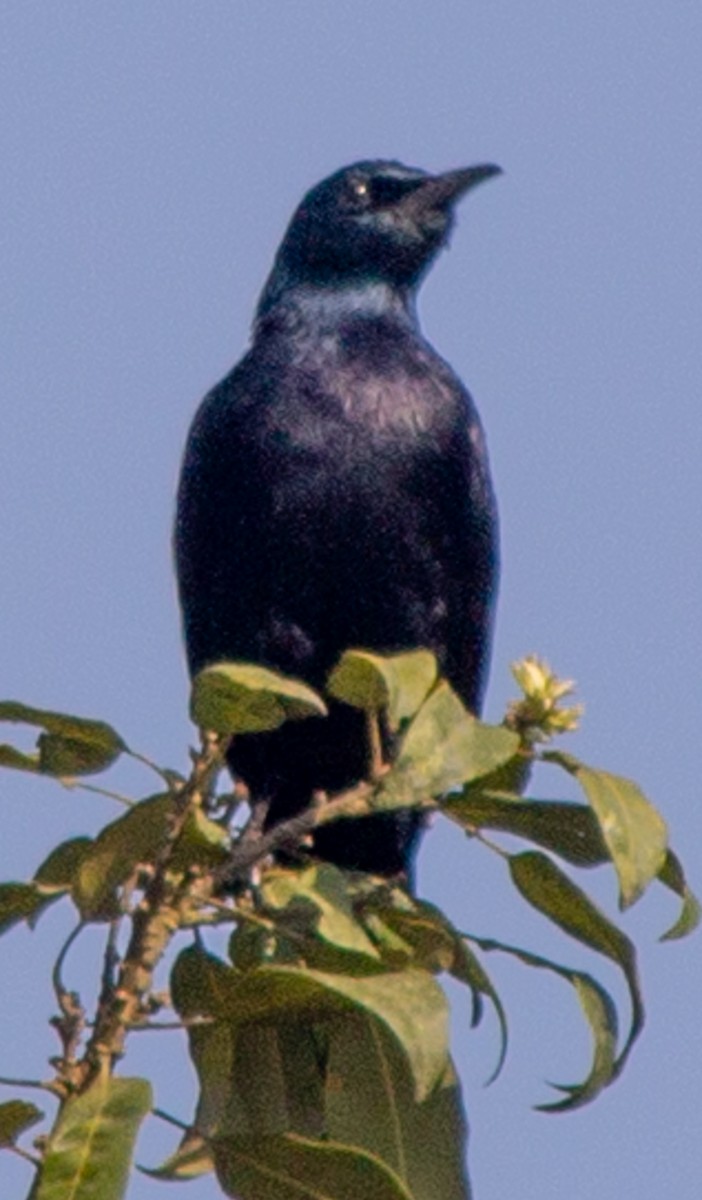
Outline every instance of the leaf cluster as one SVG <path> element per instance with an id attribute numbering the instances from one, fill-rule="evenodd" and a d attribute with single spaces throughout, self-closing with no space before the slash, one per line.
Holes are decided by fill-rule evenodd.
<path id="1" fill-rule="evenodd" d="M 159 775 L 159 791 L 132 802 L 95 837 L 74 837 L 56 847 L 28 881 L 0 883 L 0 933 L 20 922 L 35 923 L 50 904 L 67 896 L 76 910 L 78 923 L 52 969 L 60 1050 L 49 1081 L 15 1081 L 59 1099 L 53 1126 L 32 1155 L 19 1141 L 44 1115 L 34 1104 L 13 1098 L 0 1106 L 0 1146 L 24 1155 L 36 1168 L 30 1200 L 124 1196 L 138 1128 L 153 1105 L 149 1082 L 116 1074 L 131 1030 L 173 1028 L 161 1015 L 168 1004 L 185 1035 L 200 1086 L 196 1107 L 188 1123 L 154 1109 L 182 1131 L 180 1142 L 166 1162 L 148 1172 L 163 1180 L 184 1180 L 214 1170 L 224 1194 L 248 1200 L 296 1200 L 303 1193 L 339 1200 L 364 1195 L 390 1200 L 467 1200 L 464 1108 L 448 1048 L 448 1007 L 439 976 L 449 975 L 470 989 L 473 1025 L 478 1025 L 487 1001 L 496 1011 L 502 1035 L 496 1075 L 507 1051 L 507 1014 L 483 961 L 495 951 L 556 974 L 573 988 L 592 1036 L 592 1063 L 584 1081 L 559 1087 L 560 1097 L 543 1109 L 565 1112 L 594 1098 L 617 1077 L 644 1022 L 634 943 L 565 870 L 613 866 L 625 910 L 657 879 L 680 897 L 680 916 L 663 938 L 681 938 L 699 922 L 699 910 L 657 811 L 633 782 L 544 747 L 554 732 L 572 727 L 575 709 L 559 710 L 557 701 L 570 690 L 532 661 L 521 677 L 540 694 L 511 709 L 502 725 L 486 725 L 467 712 L 426 651 L 387 657 L 349 650 L 329 677 L 326 700 L 301 683 L 249 664 L 222 663 L 204 670 L 194 682 L 190 711 L 204 735 L 187 779 L 134 753 L 108 724 L 7 702 L 0 704 L 0 719 L 41 728 L 35 754 L 0 745 L 0 765 L 82 786 L 78 779 L 108 769 L 120 754 L 133 755 Z M 318 824 L 402 807 L 439 811 L 467 836 L 504 861 L 506 883 L 565 934 L 615 963 L 631 998 L 628 1031 L 620 1038 L 616 1003 L 598 980 L 580 970 L 454 927 L 445 915 L 395 881 L 351 873 L 305 858 L 305 838 Z M 268 731 L 290 720 L 324 720 L 329 698 L 365 711 L 370 751 L 369 778 L 263 834 L 254 817 L 231 832 L 240 792 L 219 794 L 217 783 L 232 736 Z M 100 997 L 91 1015 L 63 979 L 67 949 L 90 923 L 106 929 Z M 582 803 L 524 797 L 536 761 L 577 780 Z M 169 995 L 156 992 L 153 974 L 178 937 L 182 943 L 172 960 Z M 206 947 L 208 926 L 231 927 L 225 958 Z M 275 851 L 299 844 L 300 867 L 277 866 Z M 391 729 L 397 747 L 391 763 L 383 761 L 381 727 Z M 494 840 L 503 834 L 531 845 L 515 851 Z"/>

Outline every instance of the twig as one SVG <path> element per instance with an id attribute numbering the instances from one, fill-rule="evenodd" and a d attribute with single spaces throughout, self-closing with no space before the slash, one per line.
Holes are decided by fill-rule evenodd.
<path id="1" fill-rule="evenodd" d="M 124 751 L 136 761 L 140 762 L 159 776 L 167 785 L 170 789 L 176 782 L 184 782 L 175 772 L 161 767 L 146 756 L 127 747 Z"/>
<path id="2" fill-rule="evenodd" d="M 73 929 L 64 943 L 55 962 L 52 974 L 52 983 L 59 1007 L 62 1008 L 65 996 L 70 994 L 63 983 L 62 976 L 63 966 L 68 952 L 72 945 L 84 928 L 84 922 L 80 921 Z"/>
<path id="3" fill-rule="evenodd" d="M 376 781 L 385 773 L 386 769 L 384 761 L 379 716 L 378 711 L 371 710 L 366 712 L 366 729 L 369 747 L 369 776 L 371 780 Z"/>
<path id="4" fill-rule="evenodd" d="M 14 1143 L 4 1148 L 9 1149 L 23 1159 L 29 1162 L 37 1171 L 42 1166 L 41 1160 L 23 1149 Z"/>
<path id="5" fill-rule="evenodd" d="M 25 1079 L 0 1076 L 0 1085 L 10 1087 L 27 1088 L 51 1092 L 53 1089 L 52 1083 Z"/>
<path id="6" fill-rule="evenodd" d="M 253 866 L 267 856 L 286 846 L 297 845 L 316 827 L 349 816 L 368 815 L 372 810 L 369 802 L 373 788 L 368 784 L 363 783 L 321 804 L 313 805 L 304 811 L 276 825 L 253 842 L 242 836 L 231 850 L 228 862 L 213 872 L 215 885 L 227 885 L 246 877 Z"/>
<path id="7" fill-rule="evenodd" d="M 186 1018 L 178 1021 L 166 1022 L 151 1022 L 145 1021 L 130 1027 L 130 1032 L 155 1031 L 182 1031 L 186 1029 L 214 1024 L 215 1018 L 204 1016 L 197 1016 L 192 1018 Z"/>
<path id="8" fill-rule="evenodd" d="M 100 795 L 113 800 L 129 808 L 134 807 L 135 801 L 132 799 L 121 794 L 99 786 L 72 779 L 63 778 L 58 781 L 68 790 L 82 790 L 94 794 Z"/>
<path id="9" fill-rule="evenodd" d="M 178 1128 L 184 1132 L 190 1132 L 191 1126 L 188 1125 L 159 1108 L 154 1108 L 151 1110 L 153 1115 Z"/>
<path id="10" fill-rule="evenodd" d="M 142 899 L 132 917 L 132 932 L 116 981 L 101 995 L 93 1030 L 80 1066 L 79 1089 L 83 1089 L 104 1069 L 109 1069 L 122 1054 L 127 1030 L 142 1025 L 146 1014 L 144 1000 L 151 986 L 154 971 L 173 935 L 181 925 L 180 906 L 184 884 L 168 875 L 168 867 L 173 850 L 191 808 L 204 807 L 223 764 L 228 742 L 213 735 L 204 735 L 202 752 L 194 758 L 193 770 L 188 781 L 173 791 L 174 807 L 168 838 L 152 865 L 152 875 L 144 891 Z"/>

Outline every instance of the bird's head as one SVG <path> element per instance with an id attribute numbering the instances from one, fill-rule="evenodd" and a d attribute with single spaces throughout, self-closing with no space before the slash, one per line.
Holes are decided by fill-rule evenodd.
<path id="1" fill-rule="evenodd" d="M 370 281 L 410 290 L 416 286 L 445 242 L 452 226 L 454 205 L 474 186 L 501 172 L 495 164 L 483 164 L 435 175 L 391 161 L 363 161 L 336 172 L 309 191 L 294 214 L 283 239 L 262 303 L 272 299 L 291 286 L 307 283 L 333 287 Z"/>

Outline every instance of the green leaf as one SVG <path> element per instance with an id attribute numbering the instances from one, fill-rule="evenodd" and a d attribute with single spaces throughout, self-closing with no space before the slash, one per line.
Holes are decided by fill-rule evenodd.
<path id="1" fill-rule="evenodd" d="M 191 698 L 191 717 L 199 727 L 224 735 L 262 732 L 275 729 L 286 721 L 326 715 L 327 710 L 321 698 L 305 684 L 260 666 L 243 663 L 222 662 L 206 668 L 198 674 L 193 682 Z"/>
<path id="2" fill-rule="evenodd" d="M 0 934 L 4 933 L 18 923 L 22 921 L 36 920 L 42 911 L 58 897 L 42 894 L 33 883 L 7 882 L 0 885 Z"/>
<path id="3" fill-rule="evenodd" d="M 698 926 L 702 917 L 702 908 L 698 900 L 687 884 L 681 863 L 672 850 L 668 850 L 665 861 L 658 874 L 658 879 L 683 899 L 683 904 L 679 917 L 672 927 L 661 936 L 660 941 L 674 940 L 688 935 Z"/>
<path id="4" fill-rule="evenodd" d="M 7 767 L 13 769 L 36 773 L 39 771 L 39 758 L 38 754 L 26 754 L 18 750 L 14 747 L 4 743 L 0 745 L 0 766 Z"/>
<path id="5" fill-rule="evenodd" d="M 448 1011 L 444 993 L 429 973 L 415 969 L 355 977 L 294 967 L 275 966 L 239 972 L 194 947 L 182 951 L 173 968 L 171 984 L 174 1005 L 183 1017 L 206 1016 L 237 1026 L 258 1022 L 273 1022 L 321 1018 L 358 1009 L 377 1018 L 398 1042 L 410 1064 L 419 1098 L 426 1096 L 443 1075 L 448 1053 Z"/>
<path id="6" fill-rule="evenodd" d="M 412 717 L 417 711 L 436 681 L 438 672 L 435 656 L 430 651 L 422 650 L 388 656 L 383 656 L 362 650 L 350 650 L 345 652 L 329 676 L 326 687 L 328 694 L 336 699 L 369 712 L 386 710 L 391 728 L 396 729 L 402 720 Z"/>
<path id="7" fill-rule="evenodd" d="M 34 883 L 41 885 L 42 890 L 55 890 L 61 892 L 69 891 L 80 867 L 93 844 L 93 839 L 85 836 L 79 836 L 67 840 L 55 847 L 39 866 L 34 875 Z"/>
<path id="8" fill-rule="evenodd" d="M 95 1200 L 122 1200 L 127 1186 L 134 1143 L 141 1123 L 151 1107 L 151 1088 L 147 1081 L 139 1078 L 106 1077 L 99 1079 L 87 1092 L 64 1101 L 49 1140 L 46 1153 L 31 1193 L 31 1200 Z"/>
<path id="9" fill-rule="evenodd" d="M 91 839 L 79 837 L 67 841 L 56 847 L 39 867 L 33 880 L 28 883 L 14 882 L 0 884 L 0 935 L 21 921 L 26 921 L 33 928 L 42 913 L 66 892 L 70 890 L 72 883 L 81 861 L 91 844 Z"/>
<path id="10" fill-rule="evenodd" d="M 561 766 L 576 778 L 584 791 L 597 819 L 619 880 L 621 908 L 625 908 L 634 903 L 657 875 L 664 863 L 667 849 L 667 832 L 664 820 L 634 783 L 623 777 L 587 767 L 571 756 L 549 751 L 544 758 Z"/>
<path id="11" fill-rule="evenodd" d="M 243 1200 L 367 1200 L 414 1200 L 398 1178 L 376 1158 L 354 1147 L 306 1138 L 291 1134 L 278 1137 L 243 1140 L 219 1138 L 212 1143 L 218 1180 L 226 1195 Z"/>
<path id="12" fill-rule="evenodd" d="M 237 1034 L 236 1029 L 222 1022 L 191 1026 L 187 1031 L 190 1055 L 198 1075 L 200 1090 L 194 1122 L 195 1128 L 208 1138 L 215 1134 L 233 1128 L 239 1111 L 236 1104 L 235 1087 L 234 1053 Z"/>
<path id="13" fill-rule="evenodd" d="M 209 1139 L 216 1135 L 250 1138 L 292 1132 L 313 1136 L 321 1135 L 323 1111 L 318 1033 L 319 1022 L 287 1020 L 282 1016 L 276 1023 L 250 1023 L 242 1027 L 221 1021 L 190 1026 L 188 1030 L 190 1053 L 200 1081 L 200 1091 L 194 1123 L 195 1128 Z"/>
<path id="14" fill-rule="evenodd" d="M 501 1043 L 497 1066 L 488 1082 L 495 1080 L 503 1065 L 507 1048 L 507 1028 L 506 1015 L 498 994 L 484 968 L 460 934 L 441 911 L 429 903 L 412 899 L 396 888 L 392 893 L 371 894 L 362 909 L 364 923 L 379 945 L 384 961 L 395 968 L 409 962 L 432 972 L 448 972 L 458 981 L 469 987 L 472 995 L 472 1028 L 482 1019 L 482 998 L 487 998 L 494 1006 L 500 1027 Z"/>
<path id="15" fill-rule="evenodd" d="M 466 785 L 463 792 L 467 800 L 482 794 L 502 794 L 505 799 L 509 795 L 513 800 L 524 795 L 530 780 L 535 759 L 533 751 L 525 749 L 521 744 L 516 754 L 502 763 L 495 769 Z"/>
<path id="16" fill-rule="evenodd" d="M 399 908 L 381 895 L 380 899 L 364 912 L 364 920 L 383 948 L 387 962 L 398 967 L 408 962 L 434 973 L 451 970 L 455 955 L 455 938 L 443 916 L 430 905 L 417 902 L 407 909 Z"/>
<path id="17" fill-rule="evenodd" d="M 0 746 L 0 765 L 63 777 L 97 773 L 109 767 L 126 748 L 125 743 L 107 723 L 34 708 L 14 701 L 0 702 L 0 720 L 39 726 L 45 731 L 38 738 L 38 755 L 26 755 L 9 746 Z"/>
<path id="18" fill-rule="evenodd" d="M 443 682 L 432 692 L 411 723 L 401 743 L 395 765 L 383 781 L 377 800 L 378 807 L 393 807 L 435 797 L 492 771 L 515 755 L 520 744 L 517 735 L 502 727 L 483 724 L 468 712 L 448 683 Z"/>
<path id="19" fill-rule="evenodd" d="M 561 870 L 546 856 L 534 850 L 509 857 L 509 867 L 513 881 L 524 898 L 534 907 L 567 933 L 592 949 L 608 957 L 620 967 L 626 980 L 631 1000 L 632 1016 L 630 1031 L 624 1047 L 615 1065 L 614 1074 L 620 1072 L 643 1025 L 644 1013 L 633 944 Z"/>
<path id="20" fill-rule="evenodd" d="M 617 1075 L 616 1053 L 617 1031 L 617 1018 L 615 1006 L 608 993 L 590 976 L 573 972 L 571 979 L 594 1040 L 594 1049 L 592 1065 L 588 1076 L 580 1085 L 555 1085 L 568 1095 L 561 1101 L 538 1106 L 541 1111 L 552 1112 L 570 1111 L 589 1102 L 597 1096 Z"/>
<path id="21" fill-rule="evenodd" d="M 44 1113 L 38 1108 L 34 1104 L 20 1100 L 12 1100 L 0 1104 L 0 1149 L 13 1146 L 24 1132 L 43 1119 Z"/>
<path id="22" fill-rule="evenodd" d="M 261 883 L 260 896 L 264 908 L 282 916 L 303 934 L 311 928 L 322 941 L 338 949 L 379 960 L 379 953 L 356 917 L 348 893 L 348 883 L 343 873 L 331 864 L 318 864 L 300 871 L 279 869 L 267 872 Z M 280 916 L 276 923 L 280 925 Z"/>
<path id="23" fill-rule="evenodd" d="M 166 793 L 153 796 L 134 805 L 122 816 L 103 829 L 82 858 L 72 890 L 74 900 L 84 920 L 110 919 L 114 914 L 114 890 L 128 879 L 138 864 L 153 862 L 168 839 L 173 808 L 173 797 Z"/>
<path id="24" fill-rule="evenodd" d="M 140 1164 L 138 1169 L 144 1174 L 150 1177 L 167 1181 L 184 1181 L 197 1178 L 214 1170 L 214 1163 L 207 1142 L 200 1134 L 189 1131 L 184 1136 L 176 1151 L 165 1160 L 159 1167 L 149 1169 Z"/>
<path id="25" fill-rule="evenodd" d="M 207 868 L 226 863 L 230 857 L 231 838 L 227 829 L 220 823 L 211 819 L 199 808 L 191 809 L 187 813 L 181 832 L 173 847 L 173 852 L 169 862 L 170 869 L 174 871 L 185 870 L 197 865 Z"/>
<path id="26" fill-rule="evenodd" d="M 463 827 L 471 830 L 475 828 L 499 830 L 531 841 L 557 854 L 568 862 L 581 867 L 595 866 L 609 860 L 609 853 L 598 823 L 591 809 L 584 805 L 556 801 L 522 800 L 491 791 L 478 792 L 467 788 L 461 795 L 448 797 L 442 804 L 442 811 Z"/>
<path id="27" fill-rule="evenodd" d="M 327 1073 L 326 1106 L 326 1126 L 329 1139 L 361 1147 L 391 1168 L 404 1183 L 414 1200 L 467 1200 L 468 1188 L 465 1172 L 465 1125 L 459 1087 L 452 1066 L 428 1098 L 421 1102 L 416 1100 L 405 1060 L 392 1040 L 377 1022 L 367 1017 L 355 1016 L 335 1023 L 330 1030 Z"/>
<path id="28" fill-rule="evenodd" d="M 515 957 L 528 966 L 550 971 L 565 979 L 573 986 L 589 1026 L 593 1039 L 593 1058 L 590 1071 L 586 1079 L 579 1085 L 551 1085 L 568 1094 L 567 1098 L 552 1104 L 537 1106 L 540 1111 L 561 1112 L 579 1107 L 592 1100 L 616 1077 L 617 1067 L 615 1058 L 618 1027 L 616 1009 L 608 993 L 588 974 L 573 970 L 531 953 L 493 940 L 470 937 L 485 951 L 499 951 Z"/>
<path id="29" fill-rule="evenodd" d="M 451 969 L 451 976 L 469 987 L 473 994 L 473 1011 L 472 1026 L 476 1027 L 482 1018 L 482 1005 L 479 999 L 484 996 L 491 1002 L 497 1016 L 500 1034 L 500 1045 L 496 1066 L 485 1083 L 489 1084 L 494 1082 L 502 1071 L 508 1050 L 508 1024 L 505 1010 L 498 993 L 485 969 L 464 938 L 457 935 L 455 959 Z"/>

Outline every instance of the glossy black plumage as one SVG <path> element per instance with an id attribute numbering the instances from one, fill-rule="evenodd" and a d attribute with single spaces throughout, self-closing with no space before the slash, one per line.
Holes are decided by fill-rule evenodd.
<path id="1" fill-rule="evenodd" d="M 239 364 L 205 399 L 190 430 L 180 481 L 176 530 L 177 569 L 190 673 L 221 659 L 249 660 L 283 670 L 319 687 L 344 648 L 358 647 L 390 652 L 422 646 L 434 650 L 445 674 L 471 710 L 480 710 L 488 663 L 497 569 L 496 514 L 482 432 L 471 398 L 450 368 L 421 336 L 413 303 L 418 283 L 449 234 L 455 200 L 498 168 L 485 166 L 433 176 L 389 162 L 365 162 L 340 171 L 309 192 L 292 218 L 259 304 L 251 348 Z M 269 823 L 306 806 L 313 789 L 338 790 L 364 776 L 368 762 L 362 719 L 354 710 L 335 704 L 329 719 L 290 723 L 275 733 L 236 739 L 230 763 L 254 792 L 270 798 Z M 389 874 L 409 868 L 419 827 L 413 813 L 329 825 L 315 837 L 316 853 L 339 864 Z"/>

